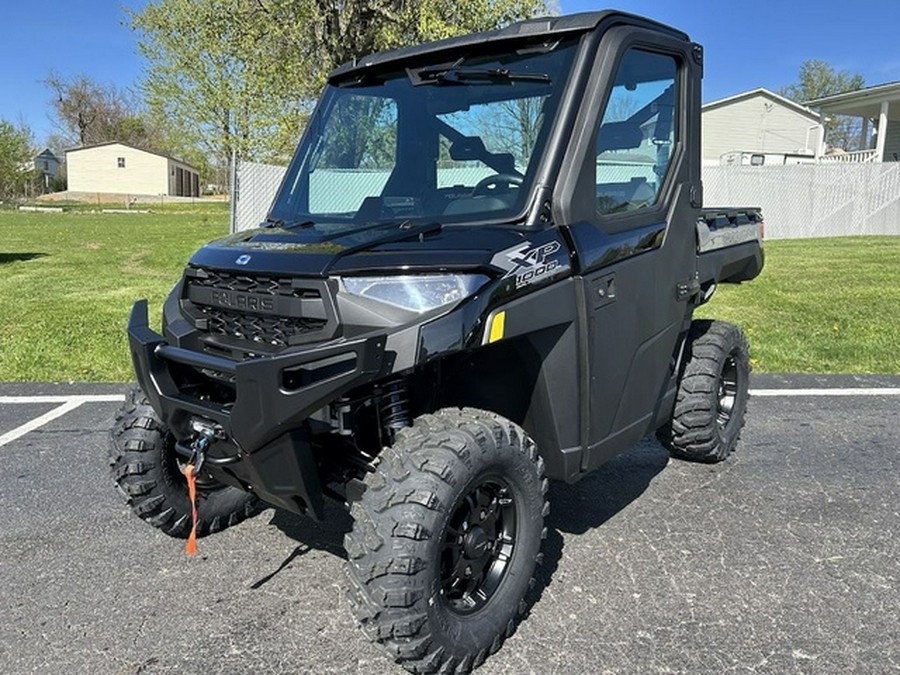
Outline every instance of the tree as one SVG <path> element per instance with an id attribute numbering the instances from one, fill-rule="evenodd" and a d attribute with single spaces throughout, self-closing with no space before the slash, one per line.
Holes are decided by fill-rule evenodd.
<path id="1" fill-rule="evenodd" d="M 320 86 L 329 71 L 340 64 L 376 51 L 447 38 L 462 34 L 493 29 L 521 19 L 550 12 L 545 0 L 372 0 L 311 0 L 307 14 L 312 18 L 316 39 L 313 44 Z"/>
<path id="2" fill-rule="evenodd" d="M 5 120 L 0 119 L 0 201 L 5 201 L 24 194 L 31 180 L 31 174 L 28 163 L 32 156 L 32 135 L 30 130 L 23 124 L 16 126 Z"/>
<path id="3" fill-rule="evenodd" d="M 300 19 L 292 16 L 273 16 L 272 12 L 285 10 L 289 3 L 281 0 L 272 3 L 243 0 L 159 0 L 130 13 L 131 26 L 139 35 L 139 49 L 149 63 L 148 75 L 142 85 L 149 106 L 160 111 L 219 164 L 228 165 L 233 150 L 244 156 L 263 159 L 277 153 L 273 139 L 279 139 L 278 129 L 290 125 L 290 120 L 299 118 L 304 110 L 299 103 L 287 104 L 289 91 L 299 101 L 296 93 L 299 82 L 295 69 L 279 58 L 286 47 L 280 42 L 286 38 L 284 22 Z"/>
<path id="4" fill-rule="evenodd" d="M 116 140 L 138 144 L 146 138 L 147 132 L 138 109 L 138 104 L 130 93 L 111 85 L 103 85 L 85 76 L 66 79 L 51 71 L 44 82 L 53 93 L 52 106 L 60 132 L 72 145 L 85 145 Z"/>
<path id="5" fill-rule="evenodd" d="M 473 32 L 491 30 L 525 18 L 558 13 L 558 9 L 555 3 L 542 0 L 469 0 L 461 2 L 454 0 L 432 0 L 428 2 L 415 2 L 407 3 L 407 20 L 411 22 L 414 28 L 412 32 L 406 39 L 413 42 L 446 38 Z M 400 41 L 394 44 L 399 47 Z"/>
<path id="6" fill-rule="evenodd" d="M 244 157 L 262 160 L 283 160 L 290 154 L 329 71 L 339 64 L 378 50 L 470 31 L 488 29 L 546 10 L 543 0 L 202 0 L 156 0 L 129 14 L 132 28 L 139 34 L 139 49 L 148 62 L 148 74 L 142 86 L 149 104 L 160 109 L 225 164 L 234 150 Z"/>
<path id="7" fill-rule="evenodd" d="M 57 132 L 49 134 L 45 141 L 44 146 L 51 150 L 56 157 L 61 159 L 65 158 L 65 151 L 74 145 L 67 135 Z"/>
<path id="8" fill-rule="evenodd" d="M 797 81 L 781 89 L 780 93 L 784 96 L 800 103 L 806 102 L 831 95 L 861 89 L 866 85 L 862 74 L 852 74 L 846 70 L 838 71 L 830 64 L 824 60 L 812 59 L 804 62 L 801 66 Z M 832 147 L 849 150 L 860 133 L 859 121 L 855 118 L 840 115 L 827 118 L 825 124 L 827 141 Z"/>

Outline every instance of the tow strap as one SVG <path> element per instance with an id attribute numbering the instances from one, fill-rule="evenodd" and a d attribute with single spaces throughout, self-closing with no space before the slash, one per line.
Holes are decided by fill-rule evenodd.
<path id="1" fill-rule="evenodd" d="M 192 525 L 186 546 L 186 554 L 193 556 L 197 554 L 197 547 L 196 543 L 197 535 L 198 514 L 196 502 L 196 483 L 195 468 L 193 464 L 189 463 L 184 468 L 184 474 L 187 480 L 188 490 L 192 514 Z"/>
<path id="2" fill-rule="evenodd" d="M 193 455 L 189 461 L 184 467 L 183 472 L 187 480 L 188 494 L 191 506 L 192 520 L 192 525 L 186 546 L 187 555 L 194 556 L 197 552 L 197 537 L 198 519 L 196 477 L 204 463 L 207 449 L 211 440 L 216 435 L 212 429 L 204 428 L 199 429 L 199 433 L 192 445 Z"/>

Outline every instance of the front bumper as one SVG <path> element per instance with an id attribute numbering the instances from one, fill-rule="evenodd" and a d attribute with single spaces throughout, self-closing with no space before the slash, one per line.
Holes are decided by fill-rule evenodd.
<path id="1" fill-rule="evenodd" d="M 379 378 L 389 366 L 385 359 L 386 335 L 375 335 L 285 354 L 239 362 L 205 353 L 172 346 L 149 326 L 146 299 L 134 304 L 128 326 L 131 355 L 138 381 L 154 409 L 179 442 L 187 443 L 191 437 L 190 420 L 195 417 L 215 422 L 223 433 L 210 449 L 210 470 L 218 479 L 251 490 L 264 500 L 296 512 L 310 512 L 316 519 L 322 516 L 322 494 L 318 474 L 304 425 L 311 415 L 353 388 Z M 210 371 L 231 381 L 236 391 L 234 402 L 221 404 L 195 397 L 188 388 L 179 385 L 178 368 Z"/>

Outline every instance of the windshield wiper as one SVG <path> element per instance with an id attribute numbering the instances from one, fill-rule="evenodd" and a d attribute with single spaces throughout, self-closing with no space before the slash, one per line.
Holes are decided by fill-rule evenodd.
<path id="1" fill-rule="evenodd" d="M 364 72 L 335 82 L 335 86 L 342 88 L 350 88 L 385 84 L 384 80 L 379 78 L 372 73 Z"/>
<path id="2" fill-rule="evenodd" d="M 306 220 L 302 221 L 289 222 L 282 225 L 282 229 L 287 229 L 287 230 L 299 228 L 305 228 L 314 227 L 316 224 L 316 222 L 312 220 Z"/>
<path id="3" fill-rule="evenodd" d="M 504 68 L 465 68 L 452 65 L 448 67 L 427 68 L 416 71 L 408 69 L 408 74 L 413 85 L 417 86 L 425 84 L 467 84 L 471 82 L 484 82 L 488 83 L 499 82 L 528 81 L 550 84 L 551 79 L 548 73 L 515 72 Z"/>
<path id="4" fill-rule="evenodd" d="M 405 220 L 397 222 L 387 222 L 365 229 L 372 230 L 386 230 L 385 237 L 380 237 L 347 247 L 335 254 L 333 259 L 329 266 L 329 270 L 338 259 L 383 245 L 416 238 L 422 241 L 426 235 L 442 232 L 442 225 L 438 222 L 427 222 L 415 225 L 409 220 Z"/>
<path id="5" fill-rule="evenodd" d="M 502 68 L 488 69 L 466 68 L 459 68 L 450 71 L 443 76 L 446 77 L 453 76 L 459 80 L 473 80 L 471 81 L 483 80 L 528 81 L 550 83 L 551 79 L 548 73 L 539 73 L 517 72 Z"/>
<path id="6" fill-rule="evenodd" d="M 286 221 L 285 219 L 274 217 L 268 217 L 262 225 L 262 227 L 269 228 L 273 228 L 290 229 L 311 227 L 315 225 L 315 221 L 310 220 L 298 221 Z"/>

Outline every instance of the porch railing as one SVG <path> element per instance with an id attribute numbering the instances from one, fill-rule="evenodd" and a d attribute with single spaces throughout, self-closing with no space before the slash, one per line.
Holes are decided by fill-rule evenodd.
<path id="1" fill-rule="evenodd" d="M 877 150 L 872 149 L 868 150 L 857 151 L 821 156 L 817 159 L 821 163 L 871 163 L 877 161 Z"/>

